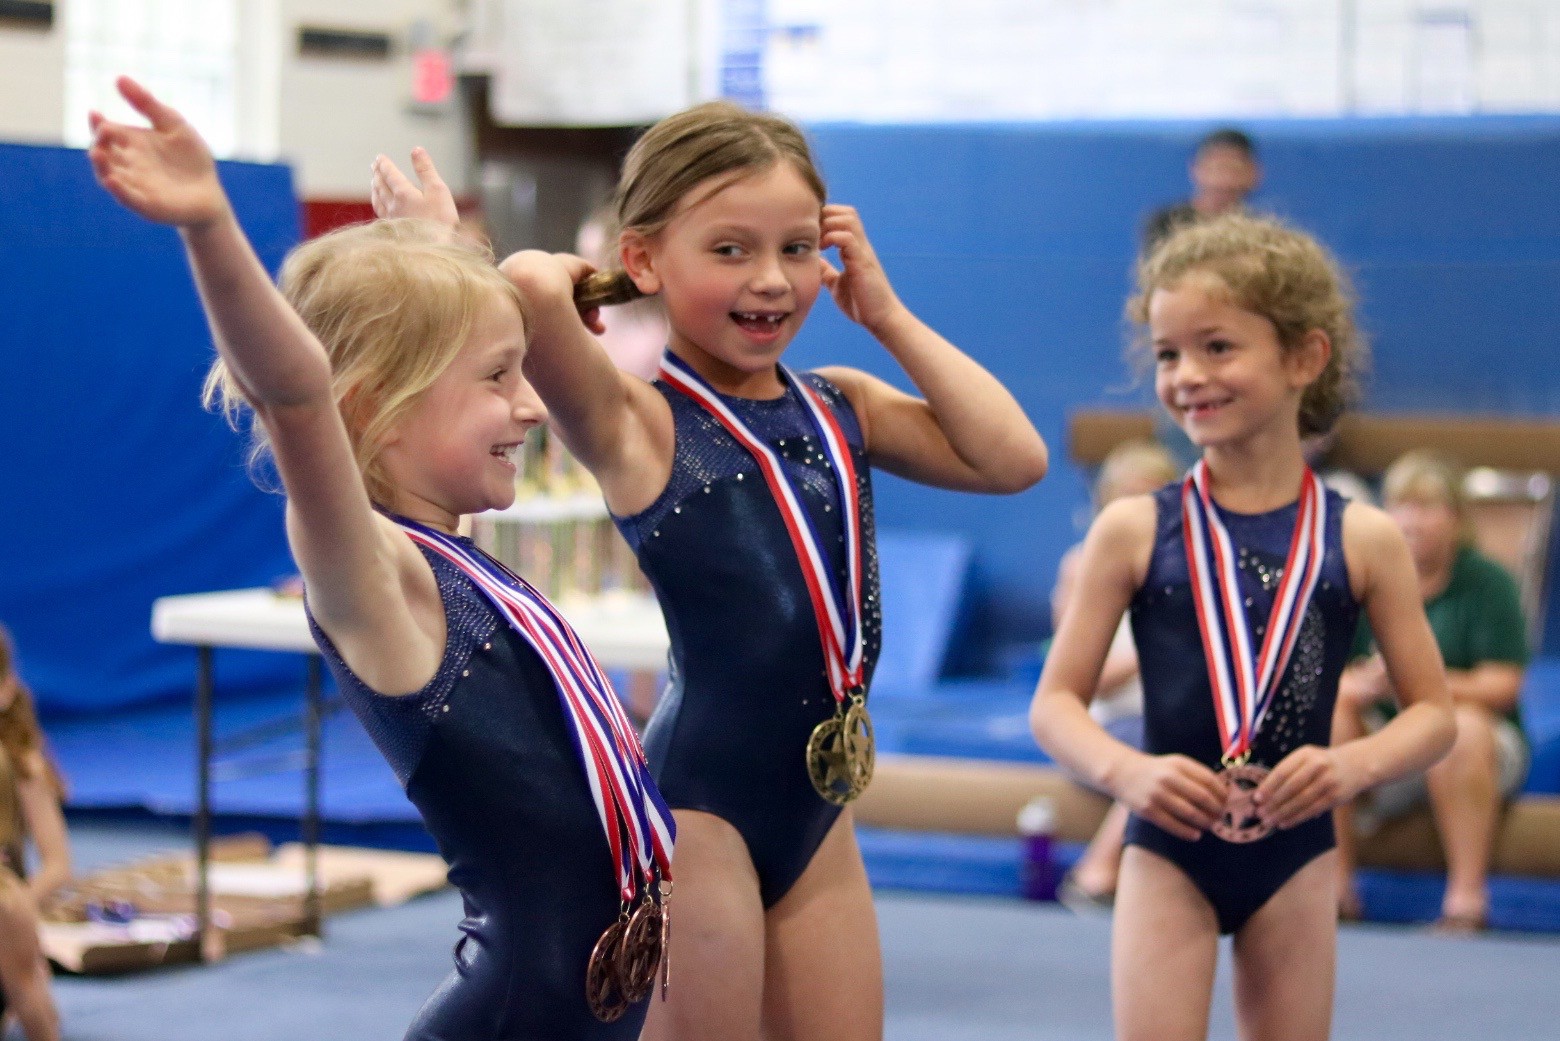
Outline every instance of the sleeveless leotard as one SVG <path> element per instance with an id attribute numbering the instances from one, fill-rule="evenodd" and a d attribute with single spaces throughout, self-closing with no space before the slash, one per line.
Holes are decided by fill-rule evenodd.
<path id="1" fill-rule="evenodd" d="M 644 749 L 668 806 L 712 813 L 733 825 L 743 837 L 758 874 L 764 907 L 773 906 L 800 877 L 840 811 L 817 794 L 806 775 L 805 750 L 812 728 L 835 713 L 811 601 L 781 515 L 752 456 L 698 405 L 661 381 L 656 383 L 672 409 L 676 441 L 671 477 L 653 505 L 634 516 L 614 518 L 656 591 L 671 639 L 669 683 L 647 728 Z M 724 401 L 780 458 L 830 558 L 837 590 L 844 578 L 838 485 L 803 405 L 789 388 L 780 399 L 756 400 L 722 396 Z M 797 375 L 819 390 L 841 425 L 855 461 L 861 506 L 864 658 L 869 679 L 881 644 L 881 613 L 869 470 L 855 413 L 836 386 L 812 372 Z"/>
<path id="2" fill-rule="evenodd" d="M 445 655 L 434 678 L 419 692 L 395 697 L 376 694 L 355 676 L 310 617 L 313 634 L 347 702 L 390 764 L 449 865 L 449 880 L 461 891 L 465 910 L 451 974 L 429 999 L 405 1036 L 416 1041 L 584 1041 L 630 1041 L 638 1037 L 647 1006 L 642 1001 L 611 1025 L 596 1020 L 585 1002 L 586 961 L 598 937 L 619 914 L 619 898 L 610 852 L 550 674 L 533 648 L 508 625 L 462 572 L 431 550 L 422 549 L 434 572 L 447 618 Z"/>
<path id="3" fill-rule="evenodd" d="M 1145 721 L 1144 751 L 1154 755 L 1181 753 L 1219 770 L 1221 747 L 1200 633 L 1194 609 L 1183 537 L 1180 483 L 1156 492 L 1156 537 L 1147 576 L 1131 603 L 1131 620 L 1144 683 Z M 1254 743 L 1252 762 L 1271 768 L 1290 752 L 1305 744 L 1328 746 L 1338 681 L 1350 651 L 1359 609 L 1351 590 L 1342 545 L 1342 516 L 1347 501 L 1328 489 L 1324 556 L 1321 574 L 1303 621 L 1288 669 Z M 1222 933 L 1234 933 L 1299 869 L 1335 845 L 1331 813 L 1324 813 L 1288 830 L 1277 830 L 1255 842 L 1235 845 L 1206 832 L 1197 842 L 1187 842 L 1134 815 L 1129 822 L 1126 841 L 1157 853 L 1181 868 L 1214 907 Z M 1237 579 L 1251 631 L 1260 641 L 1287 557 L 1298 505 L 1293 504 L 1264 514 L 1242 515 L 1218 509 L 1238 554 Z"/>

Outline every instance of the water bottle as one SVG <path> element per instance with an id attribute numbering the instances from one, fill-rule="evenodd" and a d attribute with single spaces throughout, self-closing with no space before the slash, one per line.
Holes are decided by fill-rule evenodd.
<path id="1" fill-rule="evenodd" d="M 1054 857 L 1054 834 L 1056 822 L 1056 808 L 1054 799 L 1049 796 L 1035 796 L 1018 813 L 1017 826 L 1022 839 L 1022 859 L 1020 867 L 1020 882 L 1022 895 L 1027 899 L 1055 901 L 1057 897 L 1058 873 Z"/>

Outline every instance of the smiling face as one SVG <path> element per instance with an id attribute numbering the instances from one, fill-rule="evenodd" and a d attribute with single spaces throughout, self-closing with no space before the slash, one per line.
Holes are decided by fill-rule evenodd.
<path id="1" fill-rule="evenodd" d="M 1270 431 L 1285 431 L 1298 439 L 1298 417 L 1301 393 L 1313 378 L 1306 349 L 1285 350 L 1271 320 L 1237 306 L 1218 277 L 1194 270 L 1173 284 L 1154 291 L 1148 302 L 1148 317 L 1155 357 L 1156 391 L 1160 401 L 1196 446 L 1203 448 L 1233 444 Z"/>
<path id="2" fill-rule="evenodd" d="M 642 291 L 662 295 L 671 329 L 670 348 L 721 391 L 767 397 L 780 392 L 774 366 L 797 332 L 821 290 L 822 268 L 819 255 L 821 201 L 792 163 L 782 160 L 762 169 L 711 178 L 690 191 L 665 227 L 649 237 L 625 233 L 623 247 L 624 265 Z"/>
<path id="3" fill-rule="evenodd" d="M 514 501 L 517 467 L 513 457 L 529 431 L 547 418 L 545 408 L 521 370 L 525 349 L 525 333 L 519 309 L 513 300 L 494 292 L 483 304 L 462 347 L 439 377 L 421 394 L 395 426 L 381 457 L 396 495 L 388 506 L 398 513 L 451 532 L 461 515 L 505 508 Z"/>

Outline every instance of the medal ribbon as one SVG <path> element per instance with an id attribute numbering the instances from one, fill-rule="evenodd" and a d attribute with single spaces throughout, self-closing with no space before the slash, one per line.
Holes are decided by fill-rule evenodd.
<path id="1" fill-rule="evenodd" d="M 1183 530 L 1197 620 L 1202 640 L 1226 766 L 1244 762 L 1289 662 L 1306 611 L 1318 581 L 1325 552 L 1326 496 L 1320 479 L 1306 466 L 1290 547 L 1260 647 L 1256 650 L 1237 583 L 1234 546 L 1209 494 L 1206 462 L 1199 461 L 1187 476 L 1182 487 Z"/>
<path id="2" fill-rule="evenodd" d="M 623 899 L 632 904 L 639 879 L 647 884 L 653 875 L 669 880 L 676 824 L 650 774 L 640 742 L 609 680 L 566 618 L 524 579 L 465 541 L 404 518 L 391 517 L 418 544 L 434 551 L 464 573 L 514 630 L 538 653 L 553 679 L 600 818 L 610 846 Z"/>
<path id="3" fill-rule="evenodd" d="M 831 569 L 814 526 L 775 452 L 754 434 L 700 375 L 681 359 L 667 351 L 662 360 L 660 378 L 703 408 L 754 457 L 783 519 L 807 585 L 818 627 L 831 689 L 837 704 L 864 685 L 863 663 L 860 506 L 855 468 L 848 444 L 835 416 L 814 388 L 800 380 L 785 365 L 776 366 L 784 383 L 795 391 L 807 409 L 837 481 L 843 517 L 847 571 L 843 602 L 831 577 Z"/>

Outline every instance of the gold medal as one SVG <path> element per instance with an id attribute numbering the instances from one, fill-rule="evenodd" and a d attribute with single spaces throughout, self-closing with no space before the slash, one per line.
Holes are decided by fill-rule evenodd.
<path id="1" fill-rule="evenodd" d="M 602 1022 L 615 1022 L 627 1011 L 629 1004 L 622 991 L 618 969 L 618 959 L 628 919 L 621 916 L 605 930 L 594 947 L 587 966 L 586 983 L 586 996 L 588 1005 L 593 1015 Z"/>
<path id="2" fill-rule="evenodd" d="M 661 1000 L 666 1001 L 669 988 L 671 955 L 671 913 L 670 900 L 672 892 L 672 881 L 663 878 L 659 884 L 661 908 L 661 948 L 662 954 L 660 970 L 660 992 Z"/>
<path id="3" fill-rule="evenodd" d="M 1252 763 L 1236 763 L 1220 773 L 1226 789 L 1226 801 L 1223 813 L 1210 829 L 1218 837 L 1228 842 L 1240 844 L 1256 841 L 1271 833 L 1272 826 L 1257 813 L 1253 796 L 1257 788 L 1269 772 L 1267 768 Z"/>
<path id="4" fill-rule="evenodd" d="M 871 780 L 875 764 L 875 744 L 870 717 L 866 708 L 864 694 L 858 690 L 840 704 L 836 714 L 815 727 L 807 744 L 806 755 L 809 778 L 820 797 L 833 804 L 843 806 L 860 796 Z"/>
<path id="5" fill-rule="evenodd" d="M 620 991 L 625 1001 L 631 1004 L 641 1001 L 650 994 L 654 987 L 662 956 L 663 929 L 662 924 L 663 908 L 646 893 L 628 920 L 616 953 L 616 967 Z"/>

